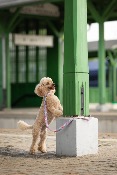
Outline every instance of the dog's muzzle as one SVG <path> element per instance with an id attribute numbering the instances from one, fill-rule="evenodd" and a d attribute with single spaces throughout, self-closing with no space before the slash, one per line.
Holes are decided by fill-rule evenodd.
<path id="1" fill-rule="evenodd" d="M 55 83 L 53 83 L 52 86 L 48 87 L 50 90 L 54 90 L 55 88 Z"/>
<path id="2" fill-rule="evenodd" d="M 51 84 L 55 87 L 55 83 Z"/>

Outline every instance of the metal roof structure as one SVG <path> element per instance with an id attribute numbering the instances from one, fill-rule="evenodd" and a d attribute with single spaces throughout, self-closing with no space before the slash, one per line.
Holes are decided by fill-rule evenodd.
<path id="1" fill-rule="evenodd" d="M 53 20 L 52 22 L 57 29 L 60 30 L 63 28 L 64 24 L 64 0 L 0 0 L 0 11 L 1 17 L 2 19 L 3 17 L 6 22 L 6 27 L 7 25 L 7 21 L 14 16 L 18 14 L 18 19 L 19 21 L 21 17 L 22 19 L 19 29 L 20 30 L 22 31 L 25 25 L 26 21 L 30 23 L 29 26 L 31 29 L 35 28 L 35 19 L 39 20 L 39 17 L 46 17 L 41 19 L 42 23 L 46 23 L 48 19 L 49 16 L 49 20 Z M 117 0 L 91 0 L 87 0 L 87 22 L 90 24 L 95 22 L 99 23 L 101 19 L 104 19 L 104 21 L 110 21 L 117 20 Z M 93 52 L 97 50 L 98 46 L 97 42 L 88 44 L 89 52 Z M 112 45 L 116 44 L 116 41 L 106 41 L 105 44 L 106 49 L 110 49 Z"/>
<path id="2" fill-rule="evenodd" d="M 111 0 L 113 1 L 107 0 L 87 0 L 88 12 L 88 19 L 89 23 L 96 22 L 99 17 L 100 16 L 106 19 L 106 21 L 108 21 L 117 20 L 117 0 Z"/>
<path id="3" fill-rule="evenodd" d="M 45 0 L 1 0 L 0 1 L 0 9 L 8 8 L 14 6 L 19 6 L 28 4 L 33 3 L 40 2 L 41 1 L 41 2 Z"/>
<path id="4" fill-rule="evenodd" d="M 117 0 L 87 0 L 88 11 L 87 14 L 88 18 L 88 22 L 89 24 L 98 21 L 100 16 L 105 18 L 108 21 L 117 20 Z M 4 10 L 12 7 L 16 7 L 30 5 L 46 3 L 52 3 L 58 6 L 61 13 L 61 18 L 65 17 L 64 16 L 64 0 L 0 0 L 0 9 Z"/>
<path id="5" fill-rule="evenodd" d="M 105 41 L 105 48 L 106 50 L 111 49 L 109 50 L 117 48 L 117 40 L 107 40 L 109 41 Z M 94 41 L 92 42 L 88 42 L 88 51 L 91 52 L 99 50 L 98 49 L 98 41 Z"/>

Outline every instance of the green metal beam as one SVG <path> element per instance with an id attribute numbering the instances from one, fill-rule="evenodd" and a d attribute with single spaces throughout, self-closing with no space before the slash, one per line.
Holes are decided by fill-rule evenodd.
<path id="1" fill-rule="evenodd" d="M 10 32 L 12 32 L 22 20 L 22 17 L 19 17 L 10 28 Z"/>
<path id="2" fill-rule="evenodd" d="M 99 50 L 98 52 L 99 56 L 98 54 L 99 60 L 99 68 L 98 72 L 99 76 L 98 75 L 99 89 L 99 93 L 100 101 L 99 99 L 100 104 L 104 104 L 106 101 L 106 80 L 105 65 L 105 50 L 104 35 L 104 23 L 105 22 L 101 21 L 99 23 L 99 40 L 98 44 L 99 44 L 98 46 Z"/>
<path id="3" fill-rule="evenodd" d="M 3 93 L 2 80 L 2 49 L 3 51 L 2 46 L 2 35 L 0 32 L 0 108 L 1 108 L 3 104 L 2 105 L 3 101 Z"/>
<path id="4" fill-rule="evenodd" d="M 9 33 L 6 33 L 6 42 L 5 40 L 6 44 L 6 78 L 7 92 L 7 107 L 10 108 L 11 106 L 11 64 L 9 50 Z"/>
<path id="5" fill-rule="evenodd" d="M 103 16 L 102 14 L 104 20 L 106 21 L 110 16 L 114 10 L 117 6 L 117 0 L 113 0 L 109 2 L 108 6 L 106 6 L 105 11 L 103 12 Z"/>
<path id="6" fill-rule="evenodd" d="M 27 84 L 29 80 L 29 75 L 28 77 L 29 73 L 29 46 L 25 46 L 26 51 L 25 49 L 26 55 L 25 54 L 26 58 L 26 61 L 25 59 L 26 63 L 26 73 L 25 71 L 26 75 L 25 73 L 26 79 Z M 26 23 L 26 34 L 30 33 L 29 32 L 29 29 L 27 21 Z"/>
<path id="7" fill-rule="evenodd" d="M 116 57 L 117 59 L 116 55 L 117 54 L 113 55 L 112 54 L 113 51 L 109 50 L 108 53 L 109 58 L 111 65 L 110 66 L 110 70 L 109 74 L 111 77 L 111 79 L 109 79 L 111 84 L 110 85 L 110 89 L 112 92 L 111 91 L 112 96 L 112 100 L 113 102 L 117 102 L 117 61 Z"/>
<path id="8" fill-rule="evenodd" d="M 39 80 L 39 47 L 36 47 L 36 82 L 40 81 Z M 39 23 L 37 21 L 36 26 L 36 35 L 39 35 Z"/>
<path id="9" fill-rule="evenodd" d="M 47 20 L 47 23 L 50 28 L 55 35 L 55 36 L 59 37 L 60 35 L 59 31 L 57 29 L 51 21 Z"/>
<path id="10" fill-rule="evenodd" d="M 7 30 L 8 32 L 12 30 L 11 29 L 19 15 L 19 13 L 21 9 L 22 8 L 18 8 L 12 15 L 12 17 L 9 22 L 8 25 Z"/>
<path id="11" fill-rule="evenodd" d="M 64 115 L 69 116 L 78 115 L 82 115 L 86 116 L 89 115 L 89 75 L 88 60 L 87 39 L 87 1 L 85 0 L 65 0 L 65 11 L 64 32 L 64 62 L 63 73 L 64 71 L 63 78 L 63 95 L 64 93 L 63 99 L 63 103 Z"/>
<path id="12" fill-rule="evenodd" d="M 59 37 L 58 40 L 58 83 L 59 81 L 58 85 L 59 83 L 58 95 L 62 105 L 63 103 L 63 51 L 62 53 L 63 45 L 63 41 L 61 37 Z"/>
<path id="13" fill-rule="evenodd" d="M 11 75 L 10 69 L 11 65 L 9 51 L 9 32 L 5 32 L 7 31 L 7 28 L 5 26 L 4 20 L 1 20 L 0 27 L 1 25 L 0 29 L 3 36 L 4 33 L 5 37 L 5 46 L 6 60 L 6 92 L 7 100 L 6 98 L 7 107 L 10 108 L 11 106 L 11 84 L 10 73 Z M 2 56 L 1 57 L 2 59 Z"/>
<path id="14" fill-rule="evenodd" d="M 99 13 L 96 9 L 91 0 L 88 0 L 88 5 L 87 3 L 88 7 L 88 11 L 89 10 L 91 14 L 94 18 L 96 22 L 99 22 L 101 17 Z"/>
<path id="15" fill-rule="evenodd" d="M 111 65 L 114 66 L 115 63 L 111 52 L 110 50 L 107 51 Z"/>
<path id="16" fill-rule="evenodd" d="M 63 33 L 63 26 L 62 28 L 60 32 L 59 32 L 53 23 L 49 20 L 47 20 L 48 27 L 50 28 L 50 29 L 58 39 L 58 53 L 57 51 L 58 57 L 58 82 L 59 86 L 58 91 L 58 95 L 61 102 L 62 104 L 63 102 L 63 64 L 62 49 L 62 45 L 61 45 Z"/>
<path id="17" fill-rule="evenodd" d="M 48 46 L 47 51 L 47 76 L 52 78 L 57 87 L 56 90 L 56 95 L 58 96 L 59 85 L 58 82 L 59 84 L 58 69 L 58 61 L 59 57 L 58 48 L 59 48 L 58 43 L 58 37 L 55 36 L 50 28 L 48 27 L 47 33 L 48 35 L 52 35 L 53 33 L 54 37 L 54 43 L 53 48 L 49 48 Z"/>
<path id="18" fill-rule="evenodd" d="M 115 66 L 113 66 L 113 102 L 117 102 L 117 67 Z"/>
<path id="19" fill-rule="evenodd" d="M 18 75 L 19 71 L 19 65 L 18 67 L 19 63 L 19 46 L 16 46 L 16 52 L 15 50 L 16 54 L 16 83 L 20 82 L 19 81 L 19 73 Z"/>

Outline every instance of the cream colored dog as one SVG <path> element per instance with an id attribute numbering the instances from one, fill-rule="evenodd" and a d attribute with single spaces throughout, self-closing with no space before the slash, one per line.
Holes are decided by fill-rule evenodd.
<path id="1" fill-rule="evenodd" d="M 39 84 L 35 87 L 35 91 L 34 91 L 38 96 L 43 97 L 46 95 L 47 95 L 46 101 L 47 105 L 48 121 L 49 125 L 53 119 L 62 115 L 63 113 L 63 109 L 60 103 L 60 101 L 57 96 L 54 95 L 55 91 L 55 85 L 52 80 L 52 79 L 48 77 L 43 77 L 45 78 L 42 78 Z M 32 137 L 33 135 L 32 143 L 30 149 L 30 153 L 33 154 L 35 153 L 35 145 L 38 138 L 40 135 L 40 140 L 38 146 L 38 150 L 44 153 L 46 152 L 46 127 L 44 117 L 44 103 L 42 99 L 42 103 L 40 109 L 39 107 L 39 112 L 35 121 L 33 125 L 29 125 L 23 121 L 19 121 L 18 124 L 19 128 L 23 130 L 30 129 L 32 129 Z"/>

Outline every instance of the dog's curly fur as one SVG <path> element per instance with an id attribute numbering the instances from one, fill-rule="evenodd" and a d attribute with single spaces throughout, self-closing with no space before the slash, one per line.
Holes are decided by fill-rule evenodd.
<path id="1" fill-rule="evenodd" d="M 48 121 L 49 125 L 53 119 L 62 115 L 63 113 L 63 109 L 61 103 L 60 105 L 60 101 L 57 96 L 54 95 L 55 91 L 55 85 L 52 80 L 52 79 L 48 77 L 43 77 L 45 78 L 42 78 L 39 84 L 35 87 L 35 91 L 34 91 L 38 96 L 43 97 L 46 95 L 47 95 L 46 99 L 47 105 Z M 32 137 L 33 135 L 32 143 L 30 149 L 30 153 L 33 154 L 35 153 L 35 145 L 38 138 L 39 136 L 40 138 L 40 140 L 38 146 L 38 150 L 44 153 L 46 152 L 46 127 L 44 119 L 44 103 L 42 99 L 42 103 L 39 109 L 39 112 L 35 121 L 33 125 L 29 125 L 23 121 L 19 121 L 18 124 L 19 128 L 23 130 L 30 129 L 32 129 Z"/>

